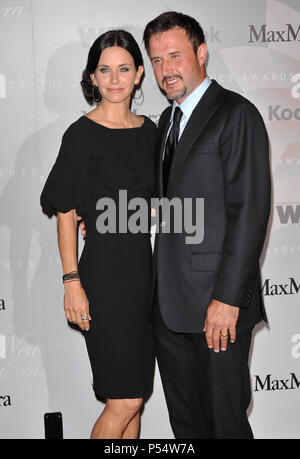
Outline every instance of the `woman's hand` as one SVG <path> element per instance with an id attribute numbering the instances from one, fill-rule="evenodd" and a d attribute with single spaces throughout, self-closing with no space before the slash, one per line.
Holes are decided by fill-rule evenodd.
<path id="1" fill-rule="evenodd" d="M 81 282 L 76 280 L 77 281 L 65 282 L 64 284 L 65 288 L 64 305 L 65 313 L 67 320 L 73 323 L 78 325 L 81 329 L 87 331 L 90 329 L 90 325 L 89 320 L 91 320 L 89 313 L 89 302 L 85 292 L 81 284 Z M 90 318 L 88 319 L 83 319 L 81 318 L 86 315 Z"/>
<path id="2" fill-rule="evenodd" d="M 85 222 L 84 221 L 81 216 L 77 216 L 77 220 L 80 221 L 79 227 L 80 227 L 81 232 L 82 236 L 86 236 Z"/>

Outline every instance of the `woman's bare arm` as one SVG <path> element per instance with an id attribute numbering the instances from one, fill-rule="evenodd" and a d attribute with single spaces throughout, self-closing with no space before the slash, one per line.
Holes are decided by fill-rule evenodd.
<path id="1" fill-rule="evenodd" d="M 62 264 L 64 274 L 74 271 L 78 271 L 77 254 L 77 217 L 75 209 L 73 209 L 66 213 L 62 213 L 58 212 L 57 217 L 57 225 L 58 243 Z M 87 297 L 83 288 L 82 287 L 80 279 L 64 282 L 65 289 L 64 304 L 66 317 L 68 321 L 75 323 L 83 330 L 89 330 L 89 321 L 82 319 L 81 315 L 89 315 L 89 305 Z"/>

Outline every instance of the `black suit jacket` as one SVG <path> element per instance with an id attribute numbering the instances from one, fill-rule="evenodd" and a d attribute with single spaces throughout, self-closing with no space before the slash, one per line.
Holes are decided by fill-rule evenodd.
<path id="1" fill-rule="evenodd" d="M 204 240 L 197 244 L 186 244 L 185 233 L 157 233 L 155 238 L 152 298 L 158 297 L 162 317 L 168 328 L 176 332 L 202 332 L 207 309 L 213 298 L 241 308 L 236 329 L 250 327 L 262 320 L 267 320 L 262 298 L 259 260 L 265 237 L 270 209 L 270 194 L 269 147 L 267 133 L 261 116 L 253 104 L 240 95 L 224 89 L 214 79 L 194 110 L 177 145 L 171 168 L 168 186 L 165 196 L 169 198 L 204 198 Z M 162 165 L 164 145 L 172 108 L 168 107 L 162 114 L 159 121 L 158 176 L 158 196 L 163 198 L 162 177 Z"/>

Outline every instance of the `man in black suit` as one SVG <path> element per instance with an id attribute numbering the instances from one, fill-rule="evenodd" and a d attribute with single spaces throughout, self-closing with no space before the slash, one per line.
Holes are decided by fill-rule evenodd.
<path id="1" fill-rule="evenodd" d="M 203 31 L 196 20 L 180 13 L 166 12 L 150 22 L 144 31 L 144 41 L 159 86 L 173 105 L 164 111 L 159 120 L 160 142 L 158 150 L 158 194 L 160 198 L 204 198 L 204 238 L 201 243 L 187 244 L 185 233 L 156 233 L 154 253 L 153 299 L 151 312 L 158 362 L 173 432 L 176 438 L 254 438 L 246 412 L 251 398 L 248 358 L 253 326 L 262 320 L 267 320 L 262 298 L 259 259 L 265 238 L 270 208 L 270 179 L 268 155 L 268 139 L 263 121 L 255 106 L 242 96 L 223 88 L 215 81 L 207 77 L 205 67 L 207 52 Z"/>

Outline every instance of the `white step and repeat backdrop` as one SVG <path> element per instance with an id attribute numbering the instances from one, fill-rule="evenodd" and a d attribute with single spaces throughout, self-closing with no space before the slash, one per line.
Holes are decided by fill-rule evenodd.
<path id="1" fill-rule="evenodd" d="M 0 109 L 1 113 L 0 190 L 0 438 L 44 438 L 44 412 L 62 411 L 65 438 L 88 438 L 93 424 L 103 408 L 103 404 L 95 399 L 91 386 L 92 378 L 84 341 L 80 333 L 70 327 L 64 318 L 62 272 L 57 245 L 55 217 L 51 219 L 42 214 L 39 203 L 40 192 L 58 152 L 62 134 L 67 126 L 90 108 L 85 102 L 81 92 L 80 81 L 90 45 L 103 32 L 112 28 L 123 28 L 132 32 L 142 47 L 145 60 L 146 76 L 144 83 L 145 100 L 142 106 L 133 106 L 137 113 L 146 114 L 156 122 L 167 103 L 156 86 L 151 67 L 142 43 L 144 25 L 163 11 L 176 10 L 194 16 L 204 28 L 209 49 L 208 74 L 226 87 L 242 94 L 254 102 L 263 115 L 271 141 L 271 162 L 273 182 L 272 216 L 262 258 L 263 288 L 270 326 L 257 326 L 251 353 L 251 367 L 253 398 L 249 413 L 256 438 L 300 438 L 300 385 L 300 306 L 299 302 L 300 256 L 300 0 L 185 0 L 162 1 L 116 0 L 112 3 L 102 0 L 0 0 Z M 169 423 L 158 370 L 156 370 L 154 391 L 145 408 L 142 418 L 141 438 L 173 438 Z M 80 236 L 80 251 L 84 242 Z"/>

